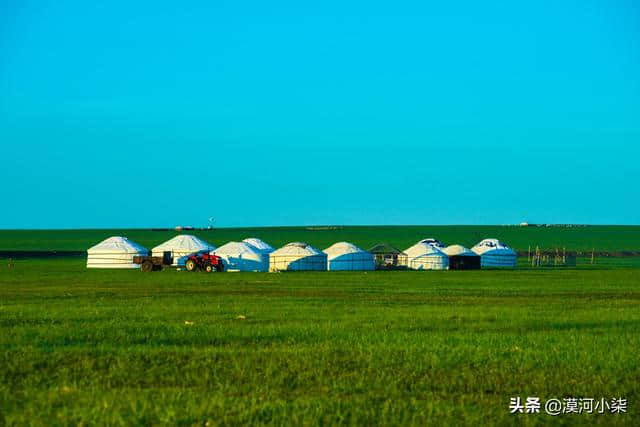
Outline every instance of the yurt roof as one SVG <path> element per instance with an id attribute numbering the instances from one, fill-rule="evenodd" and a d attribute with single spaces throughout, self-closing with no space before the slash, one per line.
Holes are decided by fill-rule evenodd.
<path id="1" fill-rule="evenodd" d="M 216 250 L 215 246 L 208 243 L 192 235 L 179 235 L 153 248 L 153 251 L 174 250 L 194 251 L 211 250 Z"/>
<path id="2" fill-rule="evenodd" d="M 272 246 L 260 239 L 259 238 L 251 237 L 252 238 L 247 238 L 242 241 L 246 243 L 247 243 L 262 251 L 273 251 L 274 249 Z"/>
<path id="3" fill-rule="evenodd" d="M 302 242 L 292 242 L 272 252 L 272 255 L 305 255 L 305 256 L 322 254 L 322 252 L 310 245 L 306 243 Z"/>
<path id="4" fill-rule="evenodd" d="M 228 255 L 247 254 L 260 255 L 260 251 L 255 247 L 245 242 L 239 242 L 231 241 L 214 250 L 213 253 L 220 255 Z"/>
<path id="5" fill-rule="evenodd" d="M 368 250 L 368 252 L 375 254 L 403 254 L 403 252 L 395 247 L 387 243 L 378 243 Z"/>
<path id="6" fill-rule="evenodd" d="M 472 248 L 472 251 L 478 254 L 482 254 L 487 252 L 492 251 L 496 253 L 511 254 L 516 254 L 509 246 L 502 242 L 497 239 L 490 238 L 492 239 L 485 239 L 480 242 Z"/>
<path id="7" fill-rule="evenodd" d="M 418 243 L 424 243 L 429 244 L 436 247 L 440 249 L 442 249 L 446 247 L 446 245 L 437 239 L 433 238 L 427 238 L 419 241 Z"/>
<path id="8" fill-rule="evenodd" d="M 351 243 L 347 242 L 338 242 L 326 248 L 323 252 L 330 256 L 335 256 L 352 253 L 359 253 L 364 252 L 362 249 Z"/>
<path id="9" fill-rule="evenodd" d="M 419 242 L 404 251 L 405 254 L 411 258 L 425 255 L 446 257 L 447 255 L 443 253 L 440 249 L 428 243 Z"/>
<path id="10" fill-rule="evenodd" d="M 461 245 L 451 245 L 441 250 L 449 256 L 476 256 L 478 255 L 469 249 Z"/>
<path id="11" fill-rule="evenodd" d="M 144 253 L 149 251 L 146 248 L 132 241 L 125 237 L 117 236 L 108 238 L 97 244 L 87 250 L 88 254 L 95 253 Z"/>

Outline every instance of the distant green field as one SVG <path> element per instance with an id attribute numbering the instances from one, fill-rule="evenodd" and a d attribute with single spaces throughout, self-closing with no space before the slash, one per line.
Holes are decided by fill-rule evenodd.
<path id="1" fill-rule="evenodd" d="M 435 237 L 449 244 L 457 243 L 470 247 L 485 238 L 499 238 L 517 250 L 524 251 L 537 246 L 547 249 L 564 247 L 568 250 L 590 251 L 594 249 L 602 251 L 640 251 L 640 226 L 596 226 L 569 228 L 555 227 L 469 226 L 349 226 L 336 229 L 312 230 L 306 227 L 225 228 L 208 231 L 190 231 L 185 233 L 194 234 L 218 246 L 232 240 L 241 240 L 247 237 L 260 237 L 276 248 L 292 241 L 304 241 L 323 249 L 338 241 L 350 241 L 366 249 L 380 242 L 387 242 L 404 250 L 422 238 Z M 22 231 L 0 230 L 0 250 L 67 250 L 82 251 L 108 237 L 115 235 L 124 235 L 150 248 L 178 234 L 174 231 L 158 232 L 138 230 L 64 230 Z"/>
<path id="2" fill-rule="evenodd" d="M 82 259 L 18 260 L 13 268 L 0 263 L 0 425 L 155 424 L 186 425 L 420 425 L 565 424 L 637 425 L 640 405 L 640 277 L 635 269 L 472 271 L 267 274 L 259 273 L 189 273 L 172 270 L 147 274 L 136 271 L 86 270 Z M 571 397 L 628 398 L 628 414 L 576 415 L 508 414 L 509 397 L 539 396 L 543 399 Z M 76 242 L 100 238 L 99 232 L 89 232 Z M 350 238 L 366 246 L 367 239 Z M 446 238 L 430 230 L 424 234 Z"/>

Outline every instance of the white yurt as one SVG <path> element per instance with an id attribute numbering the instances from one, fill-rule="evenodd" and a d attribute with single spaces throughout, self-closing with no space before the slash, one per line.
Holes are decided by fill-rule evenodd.
<path id="1" fill-rule="evenodd" d="M 449 257 L 449 270 L 458 270 L 481 269 L 481 257 L 474 252 L 461 245 L 451 245 L 441 250 Z"/>
<path id="2" fill-rule="evenodd" d="M 353 244 L 346 242 L 338 242 L 327 248 L 323 251 L 327 256 L 327 269 L 333 271 L 366 271 L 375 270 L 375 266 L 374 255 L 361 249 Z"/>
<path id="3" fill-rule="evenodd" d="M 124 237 L 115 236 L 107 239 L 88 249 L 87 252 L 87 268 L 108 268 L 112 269 L 139 268 L 140 264 L 133 264 L 133 256 L 146 256 L 150 252 L 146 248 Z"/>
<path id="4" fill-rule="evenodd" d="M 327 255 L 307 243 L 299 242 L 292 242 L 276 250 L 269 255 L 269 271 L 273 272 L 282 271 L 325 271 L 327 268 Z"/>
<path id="5" fill-rule="evenodd" d="M 173 259 L 172 264 L 174 266 L 183 266 L 188 256 L 197 253 L 214 251 L 216 247 L 192 235 L 179 235 L 153 248 L 152 253 L 153 256 L 164 257 L 166 252 Z"/>
<path id="6" fill-rule="evenodd" d="M 456 244 L 454 245 L 450 245 L 443 249 L 441 249 L 442 251 L 443 252 L 449 256 L 478 256 L 476 253 L 465 247 L 461 245 Z"/>
<path id="7" fill-rule="evenodd" d="M 220 256 L 226 271 L 231 272 L 249 271 L 254 272 L 264 272 L 268 271 L 269 263 L 268 255 L 263 253 L 255 247 L 245 242 L 239 242 L 231 241 L 219 247 L 210 253 Z"/>
<path id="8" fill-rule="evenodd" d="M 428 243 L 422 241 L 403 251 L 407 256 L 407 265 L 409 269 L 420 270 L 446 270 L 449 266 L 448 256 L 438 248 Z"/>
<path id="9" fill-rule="evenodd" d="M 502 242 L 496 239 L 484 239 L 472 248 L 471 249 L 472 251 L 481 256 L 481 267 L 505 267 L 512 268 L 516 266 L 517 258 L 517 253 Z"/>
<path id="10" fill-rule="evenodd" d="M 246 243 L 247 243 L 258 249 L 260 252 L 268 254 L 274 251 L 275 249 L 267 243 L 260 239 L 259 238 L 251 237 L 252 238 L 247 238 L 242 241 Z"/>

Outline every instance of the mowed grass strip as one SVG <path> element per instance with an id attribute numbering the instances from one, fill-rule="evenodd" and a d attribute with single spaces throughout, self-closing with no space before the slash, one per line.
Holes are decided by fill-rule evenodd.
<path id="1" fill-rule="evenodd" d="M 175 424 L 180 425 L 303 424 L 417 425 L 579 423 L 634 425 L 639 414 L 640 284 L 638 269 L 588 270 L 246 274 L 207 274 L 166 271 L 146 275 L 138 271 L 87 271 L 80 260 L 23 260 L 10 269 L 0 265 L 0 413 L 5 424 Z M 509 397 L 627 397 L 630 413 L 618 415 L 567 415 L 557 418 L 544 415 L 508 415 Z"/>

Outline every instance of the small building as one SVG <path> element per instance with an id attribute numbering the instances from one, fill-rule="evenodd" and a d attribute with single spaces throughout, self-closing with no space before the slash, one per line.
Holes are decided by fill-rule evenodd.
<path id="1" fill-rule="evenodd" d="M 269 254 L 269 272 L 288 271 L 327 271 L 327 255 L 307 243 L 301 242 L 292 242 L 274 251 Z"/>
<path id="2" fill-rule="evenodd" d="M 366 271 L 375 270 L 375 263 L 373 255 L 348 242 L 338 242 L 325 249 L 323 252 L 327 254 L 328 270 L 333 271 Z"/>
<path id="3" fill-rule="evenodd" d="M 118 269 L 132 269 L 139 268 L 141 265 L 133 263 L 133 256 L 145 256 L 149 254 L 149 250 L 125 237 L 115 236 L 106 239 L 87 250 L 87 268 Z"/>
<path id="4" fill-rule="evenodd" d="M 387 243 L 378 243 L 367 251 L 374 256 L 375 267 L 377 270 L 398 269 L 406 268 L 407 262 L 407 256 L 404 252 Z"/>
<path id="5" fill-rule="evenodd" d="M 472 251 L 460 245 L 452 245 L 443 249 L 443 251 L 449 258 L 449 269 L 454 270 L 458 270 L 481 269 L 481 257 Z"/>

